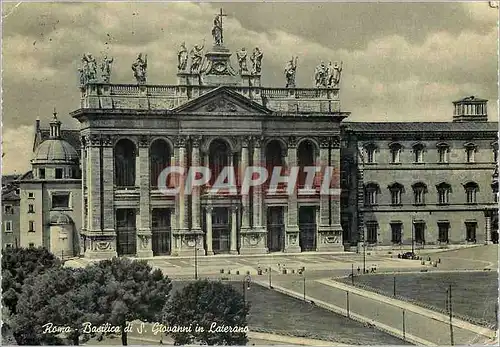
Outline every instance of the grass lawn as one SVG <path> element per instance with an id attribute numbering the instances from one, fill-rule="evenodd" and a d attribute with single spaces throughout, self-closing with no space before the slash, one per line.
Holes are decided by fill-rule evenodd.
<path id="1" fill-rule="evenodd" d="M 250 304 L 249 329 L 264 329 L 271 333 L 292 335 L 333 341 L 344 344 L 361 345 L 367 344 L 376 345 L 403 345 L 404 341 L 370 327 L 366 327 L 362 324 L 331 312 L 311 305 L 302 301 L 254 284 L 247 291 L 247 299 Z M 182 282 L 174 281 L 173 286 L 173 291 L 178 290 L 185 286 L 188 282 Z M 242 282 L 232 282 L 238 291 L 242 291 Z"/>
<path id="2" fill-rule="evenodd" d="M 460 315 L 483 321 L 489 324 L 496 324 L 495 304 L 498 299 L 498 274 L 494 272 L 453 272 L 443 273 L 422 273 L 387 275 L 368 275 L 355 277 L 355 283 L 360 283 L 382 291 L 389 296 L 393 296 L 393 288 L 394 276 L 396 276 L 396 294 L 406 298 L 444 310 L 446 306 L 446 291 L 451 283 L 452 287 L 452 307 L 454 312 Z M 351 278 L 343 278 L 343 282 L 351 285 Z"/>

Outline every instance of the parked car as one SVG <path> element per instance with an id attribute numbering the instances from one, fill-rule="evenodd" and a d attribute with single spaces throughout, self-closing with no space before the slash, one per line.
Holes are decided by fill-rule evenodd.
<path id="1" fill-rule="evenodd" d="M 415 259 L 416 257 L 415 253 L 411 252 L 406 252 L 401 255 L 402 260 L 403 259 Z"/>

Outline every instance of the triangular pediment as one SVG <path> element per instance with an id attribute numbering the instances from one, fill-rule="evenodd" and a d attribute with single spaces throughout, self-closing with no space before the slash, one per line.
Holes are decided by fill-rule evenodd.
<path id="1" fill-rule="evenodd" d="M 219 87 L 203 95 L 189 101 L 171 111 L 178 113 L 195 113 L 202 114 L 206 113 L 223 114 L 242 114 L 246 113 L 253 114 L 270 114 L 272 111 L 252 100 L 226 87 Z"/>

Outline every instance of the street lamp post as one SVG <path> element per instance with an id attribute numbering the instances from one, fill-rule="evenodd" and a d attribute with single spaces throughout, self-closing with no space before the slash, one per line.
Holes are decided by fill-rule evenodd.
<path id="1" fill-rule="evenodd" d="M 364 239 L 363 241 L 363 272 L 365 275 L 366 271 L 366 245 Z"/>
<path id="2" fill-rule="evenodd" d="M 411 250 L 413 256 L 414 253 L 414 242 L 415 224 L 413 220 L 412 221 L 412 227 L 411 240 L 411 244 L 412 248 Z"/>
<path id="3" fill-rule="evenodd" d="M 303 300 L 306 301 L 306 282 L 305 271 L 303 271 Z"/>
<path id="4" fill-rule="evenodd" d="M 198 267 L 197 260 L 197 253 L 198 249 L 195 245 L 194 249 L 194 253 L 195 267 L 195 280 L 199 279 L 198 278 L 198 272 L 197 265 Z"/>
<path id="5" fill-rule="evenodd" d="M 272 283 L 271 279 L 272 279 L 271 277 L 272 269 L 270 265 L 269 270 L 269 288 L 272 289 L 273 287 L 272 288 Z"/>

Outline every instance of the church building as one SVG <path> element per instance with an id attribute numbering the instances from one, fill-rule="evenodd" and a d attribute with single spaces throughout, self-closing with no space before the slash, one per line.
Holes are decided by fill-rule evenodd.
<path id="1" fill-rule="evenodd" d="M 285 70 L 286 88 L 261 86 L 263 53 L 258 47 L 233 53 L 225 46 L 221 13 L 214 22 L 212 47 L 194 45 L 190 51 L 182 43 L 178 55 L 177 85 L 150 85 L 147 81 L 147 55 L 140 53 L 132 66 L 135 84 L 110 83 L 112 59 L 105 57 L 100 72 L 92 55 L 84 55 L 80 71 L 80 104 L 71 114 L 81 125 L 79 130 L 64 130 L 55 112 L 48 132 L 37 123 L 31 172 L 20 178 L 20 246 L 45 246 L 58 256 L 81 256 L 98 259 L 120 256 L 148 257 L 166 255 L 262 254 L 272 252 L 351 251 L 360 245 L 375 249 L 404 249 L 494 242 L 498 241 L 497 192 L 497 122 L 487 122 L 487 101 L 472 97 L 455 102 L 453 122 L 386 123 L 348 122 L 350 113 L 341 109 L 340 96 L 341 64 L 319 65 L 314 73 L 316 86 L 298 89 L 295 84 L 296 60 L 292 59 Z M 204 167 L 211 173 L 209 181 L 191 191 L 180 189 L 177 194 L 165 194 L 165 188 L 183 188 L 187 182 L 174 174 L 162 181 L 164 170 L 173 167 L 186 169 Z M 262 184 L 251 186 L 248 195 L 243 190 L 245 170 L 250 167 L 264 167 L 269 174 Z M 213 192 L 216 179 L 228 166 L 234 169 L 236 190 Z M 284 177 L 297 170 L 297 182 L 280 182 L 276 190 L 271 189 L 271 174 L 276 167 L 279 176 Z M 321 189 L 327 168 L 332 168 L 328 193 Z M 320 168 L 312 180 L 309 167 Z M 237 69 L 231 64 L 232 57 L 236 57 Z"/>

